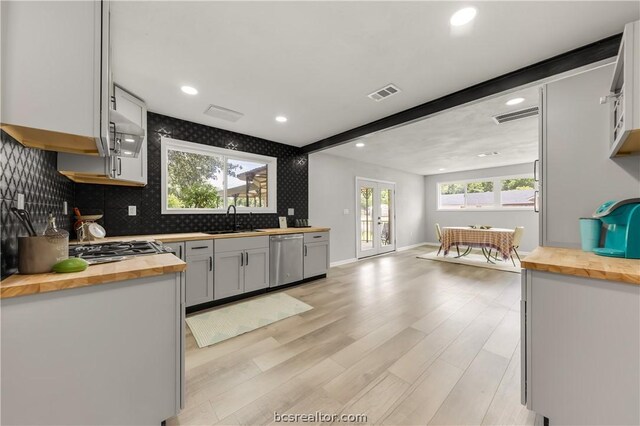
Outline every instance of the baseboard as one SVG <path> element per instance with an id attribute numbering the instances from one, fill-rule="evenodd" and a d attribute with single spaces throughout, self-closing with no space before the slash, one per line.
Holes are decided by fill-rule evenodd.
<path id="1" fill-rule="evenodd" d="M 355 258 L 349 258 L 351 259 L 339 260 L 341 261 L 332 262 L 330 263 L 330 267 L 334 267 L 343 265 L 356 262 L 359 259 Z"/>
<path id="2" fill-rule="evenodd" d="M 411 245 L 400 247 L 399 247 L 395 250 L 398 251 L 398 252 L 408 250 L 419 247 L 421 246 L 431 244 L 426 242 L 422 242 L 420 243 Z"/>

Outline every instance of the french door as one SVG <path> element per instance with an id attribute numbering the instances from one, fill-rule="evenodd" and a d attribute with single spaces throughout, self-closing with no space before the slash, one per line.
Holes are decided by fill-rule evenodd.
<path id="1" fill-rule="evenodd" d="M 356 178 L 356 227 L 357 257 L 360 258 L 390 252 L 396 250 L 395 223 L 395 184 L 393 183 L 360 178 Z"/>

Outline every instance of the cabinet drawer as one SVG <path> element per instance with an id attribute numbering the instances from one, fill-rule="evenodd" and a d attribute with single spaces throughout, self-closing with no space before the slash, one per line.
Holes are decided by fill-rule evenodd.
<path id="1" fill-rule="evenodd" d="M 306 243 L 319 242 L 329 241 L 329 232 L 315 232 L 311 233 L 305 233 L 304 236 L 304 242 Z"/>
<path id="2" fill-rule="evenodd" d="M 215 245 L 215 252 L 217 253 L 233 251 L 237 251 L 261 248 L 269 248 L 269 236 L 260 236 L 258 237 L 228 238 L 229 239 L 217 239 Z"/>
<path id="3" fill-rule="evenodd" d="M 199 240 L 195 241 L 186 241 L 186 256 L 212 255 L 213 249 L 213 240 Z"/>

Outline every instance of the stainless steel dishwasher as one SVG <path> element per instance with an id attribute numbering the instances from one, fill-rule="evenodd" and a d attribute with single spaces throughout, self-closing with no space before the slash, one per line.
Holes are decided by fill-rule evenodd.
<path id="1" fill-rule="evenodd" d="M 270 237 L 270 274 L 269 287 L 275 287 L 299 281 L 303 279 L 303 234 L 290 234 L 288 235 L 278 235 Z"/>

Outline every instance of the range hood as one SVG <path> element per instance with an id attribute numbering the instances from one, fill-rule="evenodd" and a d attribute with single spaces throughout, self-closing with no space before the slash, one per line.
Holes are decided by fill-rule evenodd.
<path id="1" fill-rule="evenodd" d="M 145 130 L 114 109 L 109 109 L 109 115 L 111 138 L 110 147 L 111 155 L 115 155 L 121 157 L 128 157 L 137 158 L 140 152 L 143 141 L 145 137 Z"/>

